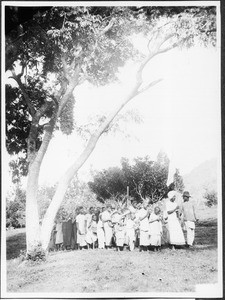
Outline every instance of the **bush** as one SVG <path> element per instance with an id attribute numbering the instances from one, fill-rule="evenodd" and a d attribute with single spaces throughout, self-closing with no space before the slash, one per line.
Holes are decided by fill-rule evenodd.
<path id="1" fill-rule="evenodd" d="M 217 192 L 215 190 L 211 190 L 211 191 L 206 190 L 205 194 L 203 196 L 206 200 L 205 205 L 209 207 L 212 207 L 213 205 L 217 205 Z"/>
<path id="2" fill-rule="evenodd" d="M 11 196 L 7 197 L 6 208 L 6 228 L 11 227 L 18 228 L 25 227 L 25 212 L 26 192 L 19 186 L 17 186 L 13 192 Z"/>
<path id="3" fill-rule="evenodd" d="M 26 259 L 28 260 L 37 261 L 35 262 L 44 261 L 46 260 L 46 252 L 42 249 L 41 245 L 38 246 L 33 249 L 34 250 L 28 251 L 30 252 L 26 254 Z"/>

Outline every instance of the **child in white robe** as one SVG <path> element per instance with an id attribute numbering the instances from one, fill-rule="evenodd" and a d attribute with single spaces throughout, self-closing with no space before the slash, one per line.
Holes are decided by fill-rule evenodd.
<path id="1" fill-rule="evenodd" d="M 149 234 L 149 225 L 148 216 L 148 212 L 144 207 L 142 204 L 139 210 L 136 215 L 136 216 L 140 223 L 139 227 L 140 233 L 140 253 L 142 250 L 147 251 L 147 247 L 148 247 L 150 243 Z"/>
<path id="2" fill-rule="evenodd" d="M 88 244 L 88 248 L 92 245 L 93 250 L 95 247 L 95 246 L 97 239 L 97 219 L 96 215 L 92 215 L 92 218 L 90 224 L 89 222 L 89 226 L 86 236 L 86 241 Z"/>
<path id="3" fill-rule="evenodd" d="M 86 238 L 87 228 L 87 222 L 84 208 L 82 206 L 80 209 L 80 213 L 76 216 L 77 234 L 77 243 L 79 244 L 79 248 L 82 250 L 87 244 L 85 238 Z"/>
<path id="4" fill-rule="evenodd" d="M 117 251 L 122 251 L 124 246 L 125 240 L 125 229 L 124 216 L 123 218 L 121 214 L 121 218 L 115 225 L 115 233 L 116 241 Z"/>
<path id="5" fill-rule="evenodd" d="M 97 224 L 97 232 L 98 244 L 98 248 L 100 249 L 104 249 L 105 247 L 105 235 L 103 226 L 102 217 L 102 213 L 100 213 L 99 216 Z"/>
<path id="6" fill-rule="evenodd" d="M 154 212 L 151 213 L 149 220 L 150 228 L 149 227 L 150 239 L 150 245 L 154 247 L 154 251 L 157 251 L 161 245 L 162 228 L 162 224 L 160 216 L 160 212 L 161 212 L 160 208 L 157 205 L 154 209 Z"/>
<path id="7" fill-rule="evenodd" d="M 126 235 L 127 241 L 129 248 L 130 251 L 133 251 L 134 249 L 136 236 L 135 235 L 136 224 L 134 220 L 135 220 L 135 214 L 131 213 L 127 215 L 126 228 Z"/>

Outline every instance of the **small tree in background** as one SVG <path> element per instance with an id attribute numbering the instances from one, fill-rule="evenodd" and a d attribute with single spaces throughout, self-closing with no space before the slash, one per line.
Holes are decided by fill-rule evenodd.
<path id="1" fill-rule="evenodd" d="M 217 205 L 218 201 L 217 192 L 214 190 L 206 190 L 203 196 L 206 200 L 205 205 L 209 207 L 211 207 Z"/>
<path id="2" fill-rule="evenodd" d="M 76 209 L 80 206 L 83 206 L 87 208 L 101 206 L 100 202 L 96 200 L 96 195 L 91 191 L 86 183 L 82 182 L 75 177 L 71 182 L 67 192 L 61 205 L 56 216 L 55 220 L 61 219 L 68 220 L 69 218 L 74 219 L 76 213 Z M 48 207 L 51 202 L 57 187 L 55 185 L 51 187 L 47 186 L 43 186 L 39 189 L 38 194 L 38 203 L 40 220 L 42 220 L 46 212 Z"/>
<path id="3" fill-rule="evenodd" d="M 182 193 L 183 193 L 185 187 L 184 185 L 182 176 L 180 174 L 179 169 L 176 169 L 176 171 L 174 175 L 174 189 L 179 192 Z"/>
<path id="4" fill-rule="evenodd" d="M 24 227 L 25 225 L 25 211 L 26 195 L 26 191 L 22 189 L 20 185 L 18 183 L 12 192 L 10 196 L 9 193 L 6 199 L 6 227 L 13 227 L 17 228 Z"/>

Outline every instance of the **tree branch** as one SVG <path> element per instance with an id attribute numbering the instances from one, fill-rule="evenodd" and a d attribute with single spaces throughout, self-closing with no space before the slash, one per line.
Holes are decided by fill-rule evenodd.
<path id="1" fill-rule="evenodd" d="M 22 92 L 23 95 L 26 103 L 30 112 L 30 113 L 32 117 L 34 116 L 36 112 L 34 107 L 33 106 L 27 93 L 22 82 L 21 81 L 21 77 L 23 74 L 25 66 L 22 66 L 22 70 L 20 74 L 18 75 L 16 75 L 15 70 L 12 70 L 12 72 L 13 76 L 8 77 L 14 79 L 17 83 Z"/>
<path id="2" fill-rule="evenodd" d="M 159 49 L 158 53 L 157 54 L 165 53 L 166 52 L 170 50 L 171 50 L 179 45 L 179 43 L 175 43 L 162 49 Z"/>
<path id="3" fill-rule="evenodd" d="M 143 197 L 140 190 L 139 186 L 136 184 L 134 180 L 132 180 L 135 186 L 135 189 L 138 195 L 140 196 L 143 201 L 145 201 L 145 197 L 144 199 Z"/>
<path id="4" fill-rule="evenodd" d="M 144 92 L 150 88 L 151 87 L 155 85 L 163 80 L 162 78 L 159 79 L 154 81 L 150 83 L 145 87 L 143 88 L 139 91 L 138 90 L 138 94 L 140 94 Z"/>
<path id="5" fill-rule="evenodd" d="M 112 18 L 107 26 L 101 31 L 100 36 L 104 35 L 104 34 L 110 30 L 114 24 L 114 19 Z"/>
<path id="6" fill-rule="evenodd" d="M 35 115 L 35 116 L 39 121 L 40 119 L 44 114 L 47 110 L 48 108 L 49 110 L 49 107 L 53 105 L 53 101 L 48 101 L 46 100 L 42 106 L 38 109 Z"/>
<path id="7" fill-rule="evenodd" d="M 42 161 L 47 150 L 47 149 L 52 137 L 52 135 L 56 121 L 56 116 L 55 114 L 47 125 L 46 123 L 44 127 L 45 129 L 45 133 L 42 141 L 41 146 L 38 151 L 36 156 L 35 159 L 38 164 L 41 164 Z"/>
<path id="8" fill-rule="evenodd" d="M 61 59 L 63 67 L 63 71 L 65 78 L 69 81 L 70 81 L 70 77 L 66 61 L 65 55 L 63 53 L 61 56 Z"/>

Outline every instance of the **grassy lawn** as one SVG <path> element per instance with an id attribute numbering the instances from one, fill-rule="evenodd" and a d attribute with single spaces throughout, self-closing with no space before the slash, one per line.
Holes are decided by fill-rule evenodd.
<path id="1" fill-rule="evenodd" d="M 15 258 L 25 247 L 25 232 L 15 230 L 14 234 L 10 234 L 7 239 L 7 284 L 8 292 L 68 292 L 79 293 L 112 292 L 116 293 L 143 292 L 195 292 L 195 284 L 213 283 L 217 283 L 217 224 L 216 219 L 202 219 L 196 229 L 196 242 L 195 249 L 178 249 L 173 251 L 166 247 L 162 248 L 161 252 L 156 253 L 152 252 L 140 252 L 136 249 L 132 252 L 127 251 L 119 252 L 112 250 L 90 250 L 76 251 L 54 252 L 50 253 L 46 262 L 38 263 L 29 263 L 23 264 L 19 258 Z"/>

